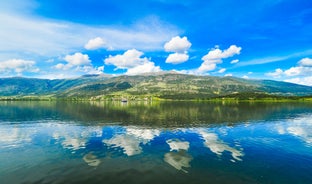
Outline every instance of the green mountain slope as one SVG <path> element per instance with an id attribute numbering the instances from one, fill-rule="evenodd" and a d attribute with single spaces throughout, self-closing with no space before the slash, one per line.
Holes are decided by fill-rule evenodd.
<path id="1" fill-rule="evenodd" d="M 156 73 L 133 76 L 126 76 L 126 75 L 114 77 L 110 76 L 92 75 L 83 76 L 75 79 L 59 79 L 55 80 L 26 78 L 4 78 L 0 79 L 0 96 L 41 96 L 64 97 L 98 97 L 110 95 L 130 95 L 135 96 L 150 95 L 157 96 L 161 98 L 186 99 L 195 98 L 205 98 L 216 97 L 240 94 L 263 94 L 289 96 L 303 96 L 312 95 L 312 87 L 283 82 L 268 80 L 248 80 L 239 78 L 229 77 L 197 76 L 173 73 Z"/>

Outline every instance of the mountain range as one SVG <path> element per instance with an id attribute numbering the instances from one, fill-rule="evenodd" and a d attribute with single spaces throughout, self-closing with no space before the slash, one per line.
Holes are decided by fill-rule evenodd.
<path id="1" fill-rule="evenodd" d="M 236 96 L 243 94 L 249 96 L 261 95 L 276 96 L 312 96 L 312 87 L 279 81 L 267 80 L 255 80 L 230 77 L 201 76 L 181 74 L 170 72 L 161 72 L 159 73 L 149 73 L 141 75 L 130 76 L 126 75 L 115 76 L 105 75 L 86 75 L 72 79 L 56 79 L 52 80 L 48 79 L 26 78 L 15 77 L 13 78 L 0 78 L 0 96 L 5 97 L 46 96 L 58 98 L 78 97 L 89 98 L 99 98 L 117 96 L 156 96 L 160 98 L 175 99 L 213 98 L 217 97 Z"/>

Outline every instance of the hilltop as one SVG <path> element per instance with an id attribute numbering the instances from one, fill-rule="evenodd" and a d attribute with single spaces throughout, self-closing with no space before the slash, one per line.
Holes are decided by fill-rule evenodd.
<path id="1" fill-rule="evenodd" d="M 5 97 L 45 96 L 56 98 L 104 98 L 118 96 L 153 96 L 168 99 L 203 99 L 220 97 L 255 96 L 312 96 L 312 87 L 290 83 L 270 80 L 253 80 L 231 77 L 200 76 L 192 75 L 180 74 L 172 72 L 162 72 L 160 73 L 149 73 L 141 75 L 130 76 L 124 75 L 119 76 L 101 75 L 87 75 L 72 79 L 59 79 L 51 80 L 47 79 L 25 78 L 0 78 L 0 96 Z"/>

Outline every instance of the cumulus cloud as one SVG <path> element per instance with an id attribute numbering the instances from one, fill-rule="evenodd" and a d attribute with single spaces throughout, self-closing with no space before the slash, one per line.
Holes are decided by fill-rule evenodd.
<path id="1" fill-rule="evenodd" d="M 105 40 L 100 37 L 95 37 L 97 38 L 91 39 L 86 43 L 84 47 L 85 47 L 85 49 L 89 50 L 93 50 L 101 48 L 103 48 L 107 47 L 107 44 Z"/>
<path id="2" fill-rule="evenodd" d="M 219 64 L 223 62 L 222 59 L 232 57 L 235 55 L 239 55 L 242 48 L 235 45 L 231 45 L 228 49 L 222 50 L 219 49 L 217 45 L 214 49 L 211 49 L 206 55 L 202 57 L 203 62 L 204 61 L 198 69 L 199 73 L 206 73 L 204 72 L 215 70 L 217 66 L 217 64 Z"/>
<path id="3" fill-rule="evenodd" d="M 300 60 L 298 64 L 301 66 L 310 67 L 312 67 L 312 59 L 310 58 L 304 58 Z"/>
<path id="4" fill-rule="evenodd" d="M 83 54 L 78 52 L 72 55 L 66 55 L 63 59 L 68 63 L 59 63 L 53 66 L 54 69 L 70 71 L 70 74 L 67 74 L 67 76 L 89 74 L 99 74 L 103 73 L 104 69 L 104 66 L 102 66 L 96 67 L 92 66 L 91 60 L 90 60 L 88 55 L 87 54 Z"/>
<path id="5" fill-rule="evenodd" d="M 285 76 L 289 77 L 296 76 L 307 76 L 311 75 L 312 69 L 312 59 L 308 58 L 303 58 L 298 62 L 298 66 L 295 66 L 283 71 L 283 70 L 279 68 L 277 69 L 273 72 L 266 73 L 267 76 L 269 76 L 273 77 L 278 78 L 284 75 Z"/>
<path id="6" fill-rule="evenodd" d="M 168 42 L 164 45 L 165 51 L 170 52 L 184 53 L 185 52 L 191 47 L 191 44 L 185 36 L 182 38 L 179 36 L 175 36 L 177 37 L 174 37 Z"/>
<path id="7" fill-rule="evenodd" d="M 75 66 L 82 65 L 89 65 L 91 62 L 91 60 L 90 60 L 88 55 L 87 54 L 77 53 L 73 54 L 75 55 L 66 55 L 64 59 L 64 60 L 68 62 L 68 64 Z"/>
<path id="8" fill-rule="evenodd" d="M 128 68 L 128 69 L 126 73 L 128 75 L 133 75 L 145 73 L 149 73 L 160 72 L 161 70 L 159 66 L 154 66 L 156 65 L 152 62 L 149 62 L 145 63 L 141 65 L 136 66 L 132 68 Z"/>
<path id="9" fill-rule="evenodd" d="M 143 58 L 140 57 L 145 53 L 139 51 L 135 49 L 130 49 L 132 50 L 127 50 L 124 54 L 120 54 L 115 56 L 110 55 L 109 57 L 104 60 L 105 64 L 109 65 L 113 65 L 116 66 L 116 69 L 125 69 L 134 67 L 145 63 L 149 62 L 149 59 L 145 57 Z"/>
<path id="10" fill-rule="evenodd" d="M 269 76 L 274 78 L 277 78 L 286 77 L 285 81 L 304 85 L 312 85 L 312 82 L 308 81 L 311 79 L 312 65 L 312 59 L 308 58 L 303 58 L 297 63 L 298 65 L 285 70 L 283 70 L 279 68 L 274 71 L 275 72 L 269 72 L 264 75 Z M 295 77 L 296 78 L 291 78 L 291 77 Z"/>
<path id="11" fill-rule="evenodd" d="M 166 62 L 167 63 L 177 64 L 182 63 L 188 60 L 189 58 L 188 54 L 184 53 L 174 53 L 172 54 L 171 54 L 167 57 Z"/>
<path id="12" fill-rule="evenodd" d="M 187 53 L 188 50 L 191 46 L 191 44 L 185 36 L 182 38 L 179 36 L 175 36 L 177 37 L 173 37 L 169 42 L 167 42 L 164 46 L 165 51 L 170 52 L 174 52 L 174 53 L 169 55 L 166 60 L 166 63 L 179 64 L 185 62 L 189 59 L 189 57 Z"/>
<path id="13" fill-rule="evenodd" d="M 3 73 L 7 73 L 14 72 L 18 74 L 20 74 L 24 72 L 31 72 L 35 73 L 40 71 L 39 70 L 35 65 L 36 65 L 36 62 L 34 61 L 18 59 L 9 59 L 11 60 L 1 61 L 0 64 L 0 71 Z"/>
<path id="14" fill-rule="evenodd" d="M 297 77 L 297 78 L 286 79 L 285 82 L 289 82 L 303 85 L 312 86 L 312 76 L 308 76 L 310 77 L 299 77 L 301 78 Z"/>
<path id="15" fill-rule="evenodd" d="M 67 63 L 68 64 L 59 63 L 54 66 L 55 69 L 64 70 L 68 70 L 73 68 L 74 67 L 80 66 L 91 65 L 91 60 L 90 60 L 88 55 L 87 54 L 83 54 L 78 52 L 72 55 L 67 55 L 63 58 Z"/>
<path id="16" fill-rule="evenodd" d="M 130 49 L 132 50 L 127 50 L 125 53 L 113 56 L 110 55 L 109 57 L 104 60 L 104 63 L 108 65 L 112 65 L 116 66 L 115 70 L 120 69 L 125 69 L 127 70 L 126 74 L 132 75 L 142 73 L 154 72 L 158 72 L 162 70 L 160 68 L 159 66 L 155 66 L 155 63 L 151 61 L 147 58 L 146 57 L 142 57 L 144 53 L 135 49 Z"/>
<path id="17" fill-rule="evenodd" d="M 274 72 L 269 72 L 265 74 L 265 75 L 276 78 L 280 78 L 283 74 L 284 73 L 282 69 L 278 68 L 277 69 L 276 68 Z"/>
<path id="18" fill-rule="evenodd" d="M 222 59 L 231 57 L 237 54 L 237 55 L 240 54 L 241 48 L 242 47 L 237 47 L 236 45 L 232 45 L 227 49 L 222 51 L 217 47 L 209 51 L 207 55 L 203 56 L 202 60 L 220 60 Z"/>
<path id="19" fill-rule="evenodd" d="M 296 67 L 292 67 L 287 70 L 284 71 L 284 74 L 287 76 L 292 76 L 305 75 L 307 72 L 312 71 L 311 68 L 300 66 Z"/>

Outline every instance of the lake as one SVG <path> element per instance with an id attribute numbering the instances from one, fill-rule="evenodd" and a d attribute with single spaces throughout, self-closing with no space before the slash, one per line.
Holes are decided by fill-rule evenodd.
<path id="1" fill-rule="evenodd" d="M 174 102 L 62 102 L 58 101 L 46 102 L 2 102 L 0 104 L 0 181 L 4 184 L 35 183 L 49 184 L 72 183 L 125 183 L 129 184 L 158 183 L 196 183 L 201 184 L 213 183 L 248 184 L 259 183 L 308 184 L 312 183 L 312 103 L 240 103 Z"/>

